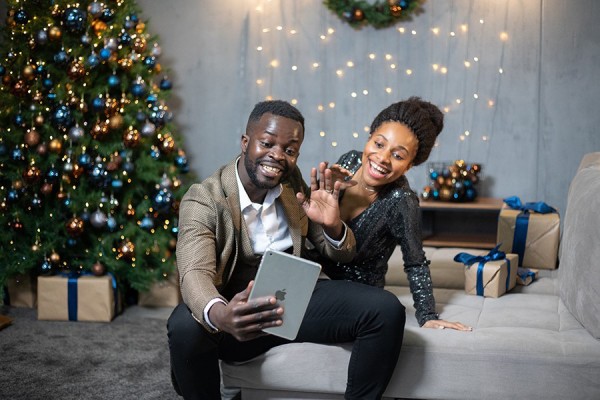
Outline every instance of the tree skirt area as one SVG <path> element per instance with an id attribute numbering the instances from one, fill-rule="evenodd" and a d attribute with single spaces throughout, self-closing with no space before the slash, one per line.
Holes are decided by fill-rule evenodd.
<path id="1" fill-rule="evenodd" d="M 109 323 L 57 321 L 38 321 L 36 309 L 0 306 L 0 313 L 12 319 L 12 323 L 0 331 L 0 399 L 120 399 L 180 399 L 171 386 L 166 322 L 171 309 L 153 309 L 136 306 L 131 306 Z"/>

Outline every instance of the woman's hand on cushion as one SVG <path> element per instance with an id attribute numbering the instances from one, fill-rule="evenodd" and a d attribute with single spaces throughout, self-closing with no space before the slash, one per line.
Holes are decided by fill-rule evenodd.
<path id="1" fill-rule="evenodd" d="M 474 329 L 471 327 L 463 324 L 459 322 L 452 322 L 444 320 L 429 320 L 424 323 L 422 328 L 441 329 L 452 329 L 462 331 L 471 331 Z"/>

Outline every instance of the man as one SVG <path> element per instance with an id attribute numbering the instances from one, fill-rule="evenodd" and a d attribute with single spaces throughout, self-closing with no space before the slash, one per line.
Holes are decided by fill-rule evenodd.
<path id="1" fill-rule="evenodd" d="M 338 202 L 340 182 L 332 184 L 331 171 L 326 171 L 319 184 L 312 182 L 310 197 L 296 165 L 304 134 L 304 118 L 298 110 L 285 101 L 266 101 L 257 104 L 249 117 L 245 133 L 241 139 L 241 154 L 237 159 L 222 167 L 202 183 L 191 186 L 180 204 L 178 245 L 176 251 L 182 294 L 184 303 L 176 307 L 168 321 L 168 331 L 173 382 L 176 390 L 187 399 L 220 399 L 220 372 L 218 360 L 231 361 L 247 360 L 289 341 L 263 332 L 263 328 L 281 325 L 283 309 L 272 295 L 248 302 L 249 293 L 262 255 L 267 248 L 289 252 L 297 256 L 305 256 L 307 240 L 321 253 L 338 262 L 350 261 L 354 255 L 355 240 L 352 231 L 340 220 Z M 352 282 L 323 279 L 317 282 L 296 341 L 323 343 L 355 342 L 348 372 L 346 399 L 377 399 L 381 397 L 396 364 L 402 341 L 405 319 L 404 308 L 395 296 L 384 290 Z"/>

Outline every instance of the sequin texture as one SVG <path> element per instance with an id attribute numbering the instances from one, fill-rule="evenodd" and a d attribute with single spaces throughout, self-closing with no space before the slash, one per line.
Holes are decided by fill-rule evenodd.
<path id="1" fill-rule="evenodd" d="M 386 275 L 388 268 L 388 261 L 396 246 L 400 244 L 403 255 L 404 267 L 409 283 L 419 324 L 423 325 L 426 321 L 440 318 L 435 311 L 435 302 L 428 261 L 423 250 L 421 237 L 420 214 L 418 197 L 410 187 L 407 179 L 403 176 L 394 185 L 390 185 L 380 192 L 376 200 L 359 215 L 347 223 L 354 233 L 357 243 L 357 254 L 351 263 L 337 264 L 327 260 L 320 260 L 324 270 L 332 279 L 344 279 L 384 288 Z M 337 163 L 354 174 L 361 165 L 362 152 L 350 151 L 342 156 Z"/>

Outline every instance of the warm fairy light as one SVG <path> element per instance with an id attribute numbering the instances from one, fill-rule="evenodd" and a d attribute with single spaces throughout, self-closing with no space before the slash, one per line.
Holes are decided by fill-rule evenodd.
<path id="1" fill-rule="evenodd" d="M 264 98 L 268 101 L 269 101 L 273 100 L 273 96 L 272 95 L 268 95 Z"/>
<path id="2" fill-rule="evenodd" d="M 440 70 L 440 71 L 442 74 L 446 74 L 448 71 L 447 67 L 442 67 Z"/>
<path id="3" fill-rule="evenodd" d="M 445 113 L 449 113 L 450 109 L 450 108 L 446 106 L 446 107 L 443 108 L 443 110 Z"/>
<path id="4" fill-rule="evenodd" d="M 471 65 L 472 64 L 468 61 L 465 61 L 464 64 L 466 68 L 469 68 Z"/>
<path id="5" fill-rule="evenodd" d="M 474 99 L 478 99 L 479 97 L 480 96 L 476 93 L 473 94 Z"/>
<path id="6" fill-rule="evenodd" d="M 356 132 L 353 132 L 352 135 L 354 138 L 358 138 L 359 136 L 360 135 Z"/>
<path id="7" fill-rule="evenodd" d="M 373 53 L 371 53 L 367 56 L 372 60 L 374 60 L 376 57 L 377 56 Z"/>
<path id="8" fill-rule="evenodd" d="M 335 108 L 335 102 L 330 102 L 329 104 L 329 108 L 331 108 L 331 109 Z"/>
<path id="9" fill-rule="evenodd" d="M 432 64 L 432 67 L 434 71 L 437 71 L 439 69 L 439 65 L 437 64 Z"/>
<path id="10" fill-rule="evenodd" d="M 355 92 L 351 92 L 351 97 L 356 98 L 357 97 L 357 93 Z"/>
<path id="11" fill-rule="evenodd" d="M 268 28 L 263 28 L 262 32 L 265 33 L 271 32 L 270 31 L 270 29 Z"/>
<path id="12" fill-rule="evenodd" d="M 413 71 L 411 69 L 407 69 L 406 71 L 406 75 L 412 75 Z"/>
<path id="13" fill-rule="evenodd" d="M 364 94 L 362 95 L 368 95 L 368 93 L 369 93 L 367 89 L 364 89 L 362 93 Z"/>
<path id="14" fill-rule="evenodd" d="M 327 32 L 330 36 L 331 35 L 336 31 L 332 28 L 328 28 Z"/>
<path id="15" fill-rule="evenodd" d="M 391 94 L 392 92 L 392 88 L 388 87 L 386 88 L 385 89 L 386 93 Z"/>
<path id="16" fill-rule="evenodd" d="M 460 141 L 465 141 L 466 137 L 464 135 L 460 135 L 459 137 Z"/>
<path id="17" fill-rule="evenodd" d="M 276 59 L 275 59 L 270 62 L 270 66 L 273 68 L 275 68 L 279 67 L 279 61 Z"/>
<path id="18" fill-rule="evenodd" d="M 484 19 L 481 19 L 479 20 L 480 24 L 484 24 Z"/>
<path id="19" fill-rule="evenodd" d="M 456 35 L 454 31 L 452 31 L 448 34 L 453 37 Z"/>
<path id="20" fill-rule="evenodd" d="M 466 130 L 465 130 L 464 134 L 465 136 L 469 136 L 470 135 L 470 131 Z"/>
<path id="21" fill-rule="evenodd" d="M 501 32 L 500 35 L 500 40 L 505 41 L 509 40 L 508 39 L 508 33 L 506 32 Z"/>
<path id="22" fill-rule="evenodd" d="M 290 68 L 294 71 L 297 71 L 297 67 L 298 66 L 294 65 Z"/>
<path id="23" fill-rule="evenodd" d="M 483 137 L 482 135 L 482 140 L 485 141 L 489 140 L 488 139 L 488 137 L 484 135 Z"/>
<path id="24" fill-rule="evenodd" d="M 327 134 L 323 131 L 319 131 L 321 132 L 319 133 L 321 137 L 323 137 Z"/>
<path id="25" fill-rule="evenodd" d="M 479 60 L 479 58 L 477 57 L 473 57 L 473 60 L 476 62 L 480 61 Z"/>
<path id="26" fill-rule="evenodd" d="M 351 61 L 349 61 L 346 63 L 347 67 L 351 68 L 354 67 L 354 63 Z"/>
<path id="27" fill-rule="evenodd" d="M 295 99 L 293 99 L 290 101 L 292 105 L 296 105 L 298 104 L 298 100 L 294 98 Z"/>
<path id="28" fill-rule="evenodd" d="M 368 133 L 369 131 L 370 133 L 370 128 L 369 126 L 365 126 L 364 125 L 363 130 Z"/>
<path id="29" fill-rule="evenodd" d="M 336 75 L 340 77 L 343 77 L 344 75 L 344 71 L 340 69 L 336 70 Z"/>
<path id="30" fill-rule="evenodd" d="M 396 64 L 392 64 L 394 63 L 390 64 L 390 68 L 392 69 L 396 69 Z"/>
<path id="31" fill-rule="evenodd" d="M 412 35 L 416 35 L 417 34 L 416 30 L 412 30 L 411 33 Z"/>
<path id="32" fill-rule="evenodd" d="M 398 30 L 401 34 L 405 33 L 405 28 L 403 27 L 399 27 Z"/>
<path id="33" fill-rule="evenodd" d="M 298 34 L 297 33 L 297 31 L 295 29 L 291 29 L 289 33 L 292 35 Z"/>
<path id="34" fill-rule="evenodd" d="M 488 100 L 488 105 L 489 107 L 493 107 L 495 103 L 493 100 Z"/>
<path id="35" fill-rule="evenodd" d="M 320 34 L 320 39 L 323 40 L 327 39 L 326 38 L 326 36 L 322 34 L 321 36 Z"/>
<path id="36" fill-rule="evenodd" d="M 332 147 L 337 147 L 337 144 L 339 144 L 335 141 L 334 141 L 331 143 Z"/>
<path id="37" fill-rule="evenodd" d="M 460 26 L 462 32 L 467 32 L 468 30 L 468 25 L 466 24 L 462 24 L 461 27 Z"/>
<path id="38" fill-rule="evenodd" d="M 320 66 L 318 62 L 313 62 L 312 67 L 314 68 L 318 68 Z"/>
<path id="39" fill-rule="evenodd" d="M 458 98 L 454 101 L 458 104 L 461 104 L 462 102 L 463 101 L 459 98 Z"/>
<path id="40" fill-rule="evenodd" d="M 323 111 L 324 109 L 323 105 L 318 105 L 317 108 L 318 111 Z"/>
<path id="41" fill-rule="evenodd" d="M 432 31 L 434 35 L 439 35 L 440 29 L 438 27 L 434 27 L 433 29 L 432 27 Z"/>
<path id="42" fill-rule="evenodd" d="M 284 28 L 282 26 L 278 26 L 275 28 L 279 31 L 280 31 Z"/>
<path id="43" fill-rule="evenodd" d="M 256 82 L 257 85 L 261 85 L 265 82 L 261 79 L 257 79 Z"/>
<path id="44" fill-rule="evenodd" d="M 258 6 L 254 9 L 258 12 L 262 12 L 263 10 L 261 5 Z"/>
<path id="45" fill-rule="evenodd" d="M 498 70 L 500 74 L 503 74 L 504 70 L 503 72 L 503 68 L 499 68 L 499 70 Z"/>
<path id="46" fill-rule="evenodd" d="M 389 61 L 390 60 L 392 59 L 392 55 L 390 54 L 386 54 L 385 57 L 385 59 Z"/>

